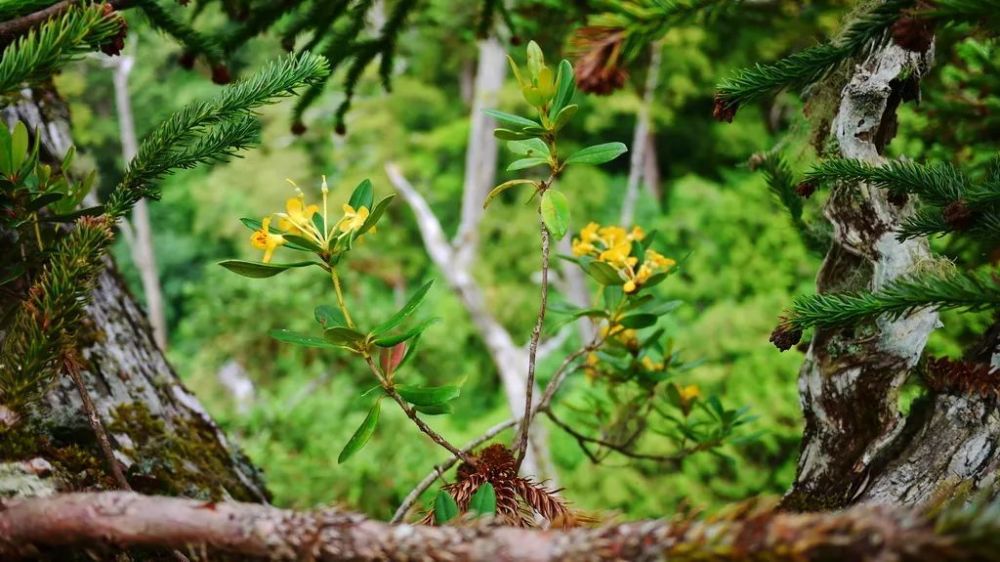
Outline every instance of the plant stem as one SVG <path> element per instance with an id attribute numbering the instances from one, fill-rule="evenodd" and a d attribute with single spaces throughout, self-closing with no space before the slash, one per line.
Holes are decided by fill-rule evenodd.
<path id="1" fill-rule="evenodd" d="M 335 267 L 331 266 L 331 277 L 337 298 L 339 307 L 345 318 L 350 328 L 355 328 L 353 321 L 347 309 L 340 282 L 338 273 Z"/>
<path id="2" fill-rule="evenodd" d="M 419 417 L 414 407 L 403 399 L 384 375 L 372 359 L 370 355 L 366 355 L 365 360 L 371 371 L 379 381 L 387 395 L 393 399 L 410 419 L 416 424 L 418 428 L 437 444 L 450 452 L 458 459 L 474 465 L 474 462 L 465 451 L 460 450 L 431 428 Z"/>
<path id="3" fill-rule="evenodd" d="M 89 423 L 108 466 L 109 470 L 119 489 L 128 491 L 132 490 L 114 454 L 113 449 L 99 414 L 82 378 L 78 361 L 76 357 L 70 356 L 63 361 L 66 370 L 76 387 Z"/>
<path id="4" fill-rule="evenodd" d="M 532 418 L 534 381 L 535 377 L 537 348 L 541 333 L 547 307 L 550 242 L 550 234 L 541 217 L 541 208 L 538 212 L 540 225 L 541 239 L 542 270 L 540 303 L 535 325 L 533 329 L 529 346 L 529 354 L 528 373 L 526 384 L 524 415 L 521 424 L 519 434 L 514 447 L 517 452 L 517 459 L 515 468 L 519 469 L 526 454 L 529 430 Z"/>

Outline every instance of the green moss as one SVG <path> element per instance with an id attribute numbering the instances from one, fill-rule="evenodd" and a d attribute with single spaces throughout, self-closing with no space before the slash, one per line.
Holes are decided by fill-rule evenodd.
<path id="1" fill-rule="evenodd" d="M 135 447 L 123 451 L 136 461 L 126 474 L 130 484 L 138 491 L 151 494 L 177 495 L 215 500 L 230 498 L 245 501 L 256 500 L 234 473 L 233 462 L 226 450 L 217 441 L 214 428 L 199 420 L 184 420 L 176 429 L 170 428 L 160 419 L 152 415 L 144 403 L 138 402 L 119 406 L 112 414 L 113 421 L 108 428 L 111 433 L 128 434 Z"/>

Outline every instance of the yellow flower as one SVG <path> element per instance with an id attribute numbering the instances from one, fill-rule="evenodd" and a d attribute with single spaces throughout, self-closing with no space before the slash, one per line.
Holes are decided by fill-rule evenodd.
<path id="1" fill-rule="evenodd" d="M 584 241 L 578 238 L 574 238 L 572 245 L 572 253 L 576 256 L 584 256 L 589 254 L 595 251 L 596 249 L 593 244 Z"/>
<path id="2" fill-rule="evenodd" d="M 300 195 L 296 197 L 290 198 L 286 201 L 286 214 L 279 214 L 279 228 L 284 231 L 289 233 L 298 235 L 314 228 L 312 221 L 313 215 L 319 210 L 319 206 L 314 204 L 306 206 L 304 202 L 304 196 Z"/>
<path id="3" fill-rule="evenodd" d="M 646 235 L 643 229 L 639 226 L 634 226 L 629 236 L 633 240 L 640 241 L 644 239 Z"/>
<path id="4" fill-rule="evenodd" d="M 362 206 L 356 210 L 349 204 L 343 204 L 344 217 L 341 219 L 339 228 L 343 232 L 348 232 L 359 229 L 363 226 L 369 215 L 369 208 Z M 374 233 L 375 229 L 373 227 L 370 232 Z"/>
<path id="5" fill-rule="evenodd" d="M 648 356 L 644 356 L 641 361 L 641 363 L 644 369 L 649 372 L 656 372 L 664 370 L 664 362 L 655 362 Z"/>
<path id="6" fill-rule="evenodd" d="M 635 280 L 629 280 L 624 283 L 623 288 L 624 292 L 630 294 L 636 291 L 638 287 L 637 286 Z"/>
<path id="7" fill-rule="evenodd" d="M 652 263 L 657 269 L 668 270 L 676 264 L 676 261 L 670 258 L 665 257 L 654 250 L 647 250 L 645 254 L 645 263 Z"/>
<path id="8" fill-rule="evenodd" d="M 598 240 L 598 232 L 600 228 L 599 224 L 595 222 L 590 222 L 580 231 L 580 238 L 583 242 L 592 243 Z"/>
<path id="9" fill-rule="evenodd" d="M 265 251 L 262 261 L 265 263 L 269 262 L 275 249 L 286 242 L 281 235 L 271 234 L 269 229 L 271 218 L 267 217 L 262 220 L 262 227 L 251 235 L 251 243 L 254 247 Z"/>
<path id="10" fill-rule="evenodd" d="M 624 240 L 624 241 L 612 246 L 600 253 L 598 259 L 608 263 L 617 268 L 624 268 L 633 265 L 637 262 L 637 258 L 630 257 L 631 249 L 631 242 Z"/>
<path id="11" fill-rule="evenodd" d="M 683 387 L 679 388 L 679 393 L 681 398 L 684 403 L 689 403 L 700 397 L 700 388 L 696 385 L 688 385 Z"/>

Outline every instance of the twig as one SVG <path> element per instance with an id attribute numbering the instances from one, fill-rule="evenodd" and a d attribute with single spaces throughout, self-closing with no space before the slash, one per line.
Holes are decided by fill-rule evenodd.
<path id="1" fill-rule="evenodd" d="M 431 428 L 419 417 L 415 408 L 403 399 L 395 389 L 392 384 L 381 372 L 379 368 L 374 362 L 371 357 L 366 355 L 365 359 L 370 369 L 379 381 L 387 395 L 393 399 L 401 408 L 404 412 L 417 426 L 417 427 L 437 444 L 452 453 L 458 459 L 474 464 L 474 461 L 469 457 L 467 453 L 460 450 Z"/>
<path id="2" fill-rule="evenodd" d="M 457 457 L 451 457 L 436 465 L 421 482 L 414 487 L 399 506 L 390 522 L 397 523 L 401 521 L 423 493 L 446 471 L 450 469 L 457 461 Z M 461 449 L 467 455 L 482 444 L 508 429 L 515 426 L 518 420 L 509 419 L 490 428 L 481 435 L 468 443 Z"/>
<path id="3" fill-rule="evenodd" d="M 65 368 L 76 387 L 89 422 L 110 471 L 119 489 L 127 491 L 132 490 L 119 465 L 99 414 L 89 394 L 81 375 L 78 360 L 74 355 L 68 355 L 63 361 Z"/>
<path id="4" fill-rule="evenodd" d="M 34 27 L 42 24 L 50 19 L 61 15 L 77 2 L 73 0 L 63 0 L 50 6 L 19 18 L 0 23 L 0 46 L 7 45 Z M 115 9 L 131 8 L 132 0 L 106 0 Z"/>
<path id="5" fill-rule="evenodd" d="M 528 442 L 528 435 L 531 423 L 533 404 L 533 396 L 537 350 L 547 307 L 550 240 L 550 234 L 541 217 L 541 208 L 538 209 L 541 237 L 542 270 L 540 303 L 536 322 L 532 332 L 529 348 L 528 376 L 526 382 L 525 403 L 524 410 L 525 414 L 522 420 L 519 434 L 514 447 L 517 452 L 517 461 L 515 467 L 519 469 L 526 453 Z M 540 191 L 544 192 L 544 185 Z"/>

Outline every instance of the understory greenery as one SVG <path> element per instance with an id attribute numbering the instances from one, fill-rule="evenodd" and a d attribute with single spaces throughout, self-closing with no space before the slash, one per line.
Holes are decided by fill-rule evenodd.
<path id="1" fill-rule="evenodd" d="M 30 234 L 44 205 L 67 220 L 91 184 L 106 206 L 84 214 L 123 216 L 139 197 L 160 197 L 150 210 L 169 327 L 169 357 L 201 400 L 264 472 L 277 504 L 298 507 L 337 503 L 386 519 L 431 466 L 450 455 L 412 425 L 425 416 L 434 433 L 458 447 L 511 416 L 492 361 L 460 301 L 447 290 L 423 248 L 411 209 L 391 200 L 384 163 L 395 162 L 423 194 L 449 234 L 458 228 L 471 101 L 466 95 L 475 62 L 477 28 L 543 39 L 517 50 L 496 104 L 501 174 L 480 227 L 483 243 L 473 269 L 491 312 L 520 345 L 527 342 L 538 315 L 539 214 L 552 238 L 572 238 L 572 254 L 564 256 L 589 274 L 593 309 L 573 310 L 555 289 L 541 339 L 553 338 L 572 315 L 593 318 L 605 347 L 590 349 L 562 387 L 556 413 L 536 420 L 546 425 L 559 482 L 574 508 L 635 518 L 717 507 L 752 496 L 782 494 L 792 479 L 801 426 L 795 378 L 803 356 L 766 345 L 780 310 L 788 309 L 783 328 L 800 332 L 933 304 L 943 309 L 944 329 L 933 333 L 928 354 L 953 356 L 985 329 L 999 300 L 983 240 L 999 233 L 997 144 L 984 132 L 996 127 L 997 41 L 963 33 L 961 25 L 982 14 L 953 0 L 922 16 L 939 24 L 938 63 L 921 110 L 902 106 L 899 136 L 887 150 L 915 161 L 877 170 L 852 161 L 818 160 L 831 146 L 808 147 L 828 123 L 802 121 L 798 91 L 821 79 L 841 81 L 844 60 L 890 40 L 889 28 L 912 3 L 894 0 L 851 12 L 846 2 L 773 2 L 788 27 L 745 27 L 737 7 L 699 12 L 700 3 L 625 2 L 587 20 L 590 31 L 570 38 L 565 14 L 584 17 L 568 1 L 536 1 L 517 11 L 489 1 L 481 12 L 455 0 L 393 1 L 378 30 L 367 22 L 373 2 L 305 2 L 298 13 L 261 10 L 231 20 L 208 9 L 209 34 L 194 30 L 155 0 L 141 1 L 142 18 L 129 14 L 130 53 L 139 59 L 129 84 L 142 145 L 130 167 L 121 158 L 109 71 L 91 59 L 70 67 L 54 80 L 71 105 L 78 168 L 98 168 L 101 176 L 78 181 L 35 167 L 23 129 L 0 139 L 0 151 L 18 156 L 2 170 L 26 213 L 15 226 Z M 939 267 L 871 293 L 814 296 L 814 278 L 829 236 L 813 191 L 861 178 L 922 202 L 900 238 L 931 234 L 934 250 L 965 268 Z M 635 225 L 618 225 L 629 166 L 622 142 L 630 144 L 651 40 L 664 54 L 651 112 L 660 182 L 640 193 Z M 115 37 L 117 19 L 83 34 L 73 18 L 106 18 L 93 6 L 67 18 L 59 46 L 35 57 L 41 73 Z M 32 370 L 51 370 L 71 343 L 27 331 L 35 345 L 6 351 L 40 357 Z M 545 67 L 540 52 L 575 51 L 579 87 L 606 96 L 563 97 L 570 63 Z M 667 458 L 634 458 L 576 433 L 626 440 L 642 433 L 642 451 L 680 452 Z M 567 355 L 587 344 L 574 329 L 560 348 L 537 363 L 542 389 Z M 108 225 L 85 217 L 75 235 L 94 260 L 108 241 Z M 38 77 L 6 54 L 0 67 L 4 91 Z M 452 487 L 461 508 L 485 512 L 503 509 L 472 490 Z M 127 247 L 119 238 L 113 251 L 135 292 L 143 295 Z M 263 68 L 260 75 L 218 93 L 231 72 Z M 252 383 L 252 392 L 239 396 L 220 375 L 225 371 Z M 53 26 L 21 39 L 29 56 L 41 36 L 59 31 Z M 2 390 L 13 393 L 23 380 L 0 370 Z M 282 44 L 300 52 L 267 67 Z M 518 445 L 520 437 L 508 429 L 495 442 Z M 264 108 L 295 87 L 306 94 Z M 235 152 L 259 140 L 260 149 L 230 161 Z M 635 411 L 658 422 L 635 429 Z M 821 96 L 808 101 L 815 115 L 829 102 Z M 67 283 L 53 263 L 53 283 Z M 437 485 L 423 499 L 433 506 Z"/>

